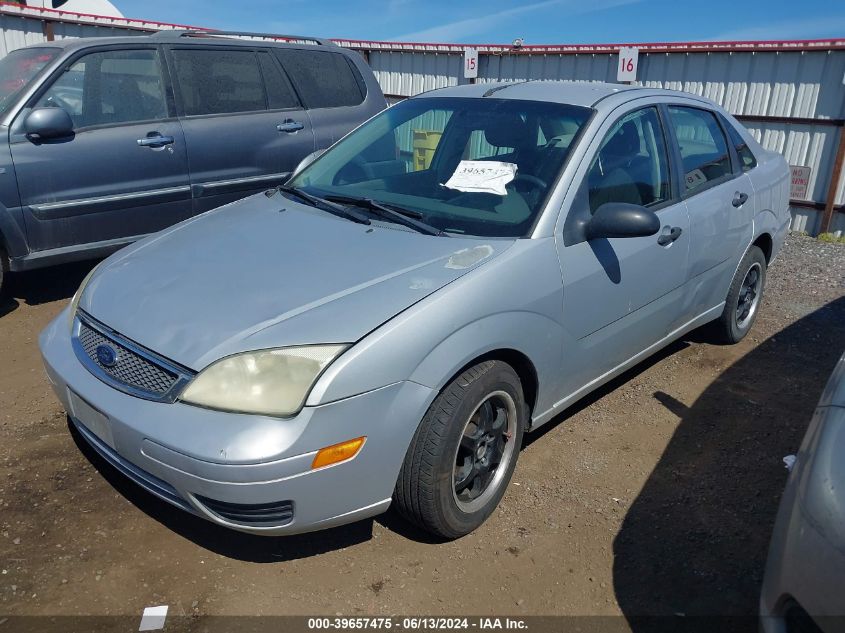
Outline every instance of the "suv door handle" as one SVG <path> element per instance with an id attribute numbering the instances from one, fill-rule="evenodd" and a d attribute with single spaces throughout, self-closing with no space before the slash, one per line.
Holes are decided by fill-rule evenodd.
<path id="1" fill-rule="evenodd" d="M 175 143 L 175 138 L 171 136 L 166 136 L 156 133 L 151 133 L 147 137 L 137 140 L 137 144 L 142 147 L 159 148 Z"/>
<path id="2" fill-rule="evenodd" d="M 291 119 L 287 119 L 281 124 L 277 125 L 277 130 L 280 132 L 292 133 L 303 129 L 304 125 L 300 122 Z"/>
<path id="3" fill-rule="evenodd" d="M 732 205 L 737 208 L 741 207 L 748 199 L 748 194 L 740 192 L 736 192 L 734 197 L 732 201 Z"/>
<path id="4" fill-rule="evenodd" d="M 682 227 L 671 227 L 670 232 L 661 234 L 658 239 L 657 242 L 659 245 L 664 246 L 669 244 L 675 241 L 679 238 L 682 233 Z"/>

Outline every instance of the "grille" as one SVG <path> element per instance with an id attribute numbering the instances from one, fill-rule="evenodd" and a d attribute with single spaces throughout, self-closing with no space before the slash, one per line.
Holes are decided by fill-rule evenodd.
<path id="1" fill-rule="evenodd" d="M 94 365 L 114 380 L 134 389 L 157 396 L 163 396 L 175 385 L 179 378 L 177 375 L 164 369 L 147 359 L 90 327 L 86 322 L 80 322 L 79 341 L 85 353 Z M 97 349 L 101 345 L 108 345 L 118 353 L 115 364 L 110 367 L 103 365 L 98 358 Z"/>
<path id="2" fill-rule="evenodd" d="M 291 522 L 294 515 L 293 501 L 289 500 L 262 504 L 240 504 L 224 502 L 202 497 L 197 495 L 196 499 L 204 505 L 213 513 L 227 520 L 239 523 L 260 526 L 281 526 Z"/>

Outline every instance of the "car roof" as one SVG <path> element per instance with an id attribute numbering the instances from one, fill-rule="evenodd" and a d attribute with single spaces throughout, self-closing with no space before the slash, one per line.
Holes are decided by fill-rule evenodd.
<path id="1" fill-rule="evenodd" d="M 275 46 L 331 50 L 333 52 L 345 52 L 343 48 L 330 41 L 321 38 L 301 36 L 278 36 L 286 39 L 273 39 L 274 36 L 256 33 L 208 32 L 173 30 L 133 36 L 94 37 L 82 38 L 68 38 L 35 44 L 26 48 L 39 48 L 52 47 L 77 50 L 95 46 L 123 45 L 145 43 L 175 43 L 191 45 L 217 45 L 253 47 L 258 46 Z"/>
<path id="2" fill-rule="evenodd" d="M 462 85 L 433 90 L 414 97 L 458 97 L 481 98 L 485 97 L 552 102 L 593 108 L 599 102 L 609 97 L 620 95 L 620 100 L 650 96 L 671 95 L 687 98 L 696 98 L 695 95 L 670 90 L 649 88 L 631 85 L 581 81 L 532 80 L 512 82 L 490 82 Z"/>

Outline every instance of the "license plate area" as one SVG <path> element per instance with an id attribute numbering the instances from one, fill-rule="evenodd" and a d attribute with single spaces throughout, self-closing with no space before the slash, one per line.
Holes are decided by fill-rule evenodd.
<path id="1" fill-rule="evenodd" d="M 99 411 L 74 392 L 69 389 L 69 398 L 72 411 L 71 412 L 72 416 L 88 430 L 108 446 L 114 450 L 115 448 L 111 424 L 107 416 Z"/>

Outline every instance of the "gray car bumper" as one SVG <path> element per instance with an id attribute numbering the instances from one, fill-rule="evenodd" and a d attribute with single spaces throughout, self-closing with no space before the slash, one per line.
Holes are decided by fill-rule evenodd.
<path id="1" fill-rule="evenodd" d="M 415 429 L 435 395 L 431 389 L 406 380 L 356 396 L 318 406 L 304 408 L 295 418 L 283 419 L 212 411 L 178 402 L 172 404 L 153 402 L 127 395 L 103 383 L 83 367 L 73 352 L 65 311 L 41 335 L 40 344 L 47 374 L 57 395 L 83 438 L 114 467 L 160 498 L 218 524 L 246 532 L 269 535 L 290 534 L 339 525 L 381 513 L 389 506 L 396 478 Z M 361 436 L 368 438 L 358 454 L 349 461 L 315 470 L 310 466 L 318 449 Z M 291 516 L 275 522 L 229 519 L 231 509 L 290 504 Z"/>

